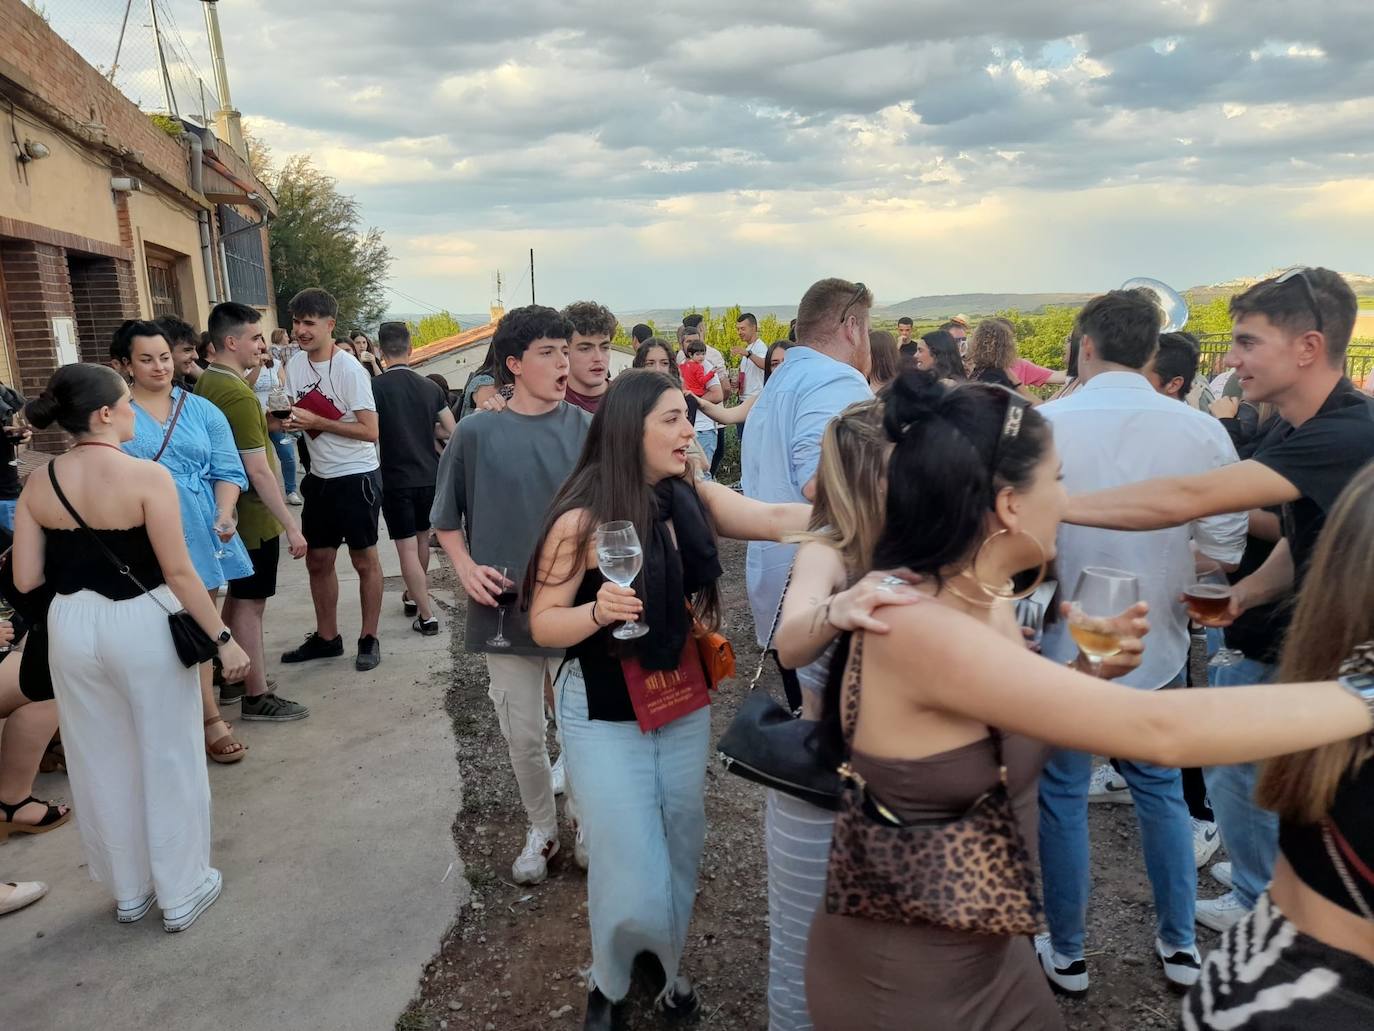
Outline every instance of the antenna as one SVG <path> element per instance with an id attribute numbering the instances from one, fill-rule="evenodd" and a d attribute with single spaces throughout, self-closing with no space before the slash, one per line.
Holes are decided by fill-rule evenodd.
<path id="1" fill-rule="evenodd" d="M 495 303 L 497 307 L 503 307 L 502 293 L 503 291 L 503 280 L 501 271 L 498 269 L 495 273 Z"/>
<path id="2" fill-rule="evenodd" d="M 536 304 L 535 295 L 535 280 L 534 251 L 532 247 L 530 250 L 530 274 L 531 296 L 531 304 Z"/>

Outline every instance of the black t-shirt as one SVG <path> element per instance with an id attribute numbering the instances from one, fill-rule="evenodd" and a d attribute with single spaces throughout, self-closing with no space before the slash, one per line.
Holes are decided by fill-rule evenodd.
<path id="1" fill-rule="evenodd" d="M 371 386 L 378 413 L 380 466 L 384 490 L 435 486 L 439 459 L 435 444 L 434 428 L 442 412 L 447 409 L 447 399 L 442 389 L 434 382 L 407 367 L 396 366 L 373 379 Z"/>
<path id="2" fill-rule="evenodd" d="M 1374 403 L 1343 377 L 1314 416 L 1296 428 L 1283 421 L 1274 426 L 1256 448 L 1253 459 L 1285 477 L 1303 496 L 1282 506 L 1283 533 L 1289 544 L 1295 571 L 1294 590 L 1300 588 L 1325 519 L 1334 502 L 1358 471 L 1374 458 Z"/>
<path id="3" fill-rule="evenodd" d="M 1003 369 L 988 368 L 975 371 L 972 377 L 972 381 L 997 385 L 1013 391 L 1017 389 L 1018 385 Z"/>

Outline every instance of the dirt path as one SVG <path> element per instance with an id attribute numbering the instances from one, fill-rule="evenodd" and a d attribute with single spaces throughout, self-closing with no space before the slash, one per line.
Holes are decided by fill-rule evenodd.
<path id="1" fill-rule="evenodd" d="M 471 905 L 460 912 L 439 953 L 424 970 L 415 1001 L 397 1021 L 398 1031 L 438 1028 L 460 1031 L 521 1031 L 580 1027 L 586 990 L 580 971 L 590 963 L 583 874 L 572 861 L 572 830 L 564 824 L 562 850 L 545 885 L 527 889 L 510 883 L 509 866 L 522 845 L 526 827 L 505 747 L 486 693 L 485 667 L 480 657 L 463 652 L 461 614 L 454 613 L 453 681 L 447 693 L 464 783 L 464 808 L 455 821 L 455 839 L 473 890 Z M 699 1026 L 715 1029 L 765 1029 L 768 932 L 765 863 L 762 842 L 762 790 L 724 772 L 713 761 L 707 777 L 708 834 L 684 971 L 697 985 L 704 1003 Z M 1091 819 L 1095 887 L 1087 934 L 1093 988 L 1086 999 L 1063 1003 L 1067 1023 L 1074 1030 L 1164 1031 L 1177 1025 L 1178 1001 L 1167 989 L 1153 955 L 1153 905 L 1145 876 L 1132 806 L 1092 806 Z M 722 550 L 727 631 L 736 648 L 742 678 L 751 675 L 758 657 L 743 586 L 743 546 L 727 542 Z M 719 736 L 733 714 L 744 685 L 728 686 L 713 709 L 713 738 Z M 629 1026 L 638 1029 L 672 1027 L 650 1010 L 647 996 L 632 994 Z M 1216 939 L 1205 930 L 1199 946 L 1205 951 Z"/>

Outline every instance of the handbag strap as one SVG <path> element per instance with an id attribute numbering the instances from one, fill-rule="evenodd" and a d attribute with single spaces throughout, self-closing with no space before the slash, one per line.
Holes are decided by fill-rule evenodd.
<path id="1" fill-rule="evenodd" d="M 184 406 L 188 395 L 187 391 L 183 388 L 180 396 L 172 414 L 171 419 L 160 447 L 152 459 L 153 462 L 158 462 L 167 448 Z M 58 495 L 79 523 L 79 518 L 58 489 Z M 54 485 L 56 488 L 56 482 L 54 478 Z M 48 464 L 51 470 L 51 463 Z"/>
<path id="2" fill-rule="evenodd" d="M 756 688 L 761 678 L 768 656 L 772 650 L 772 641 L 778 627 L 786 595 L 792 578 L 794 566 L 789 569 L 767 637 L 764 642 L 758 665 L 749 685 L 751 691 Z"/>
<path id="3" fill-rule="evenodd" d="M 852 753 L 853 738 L 857 724 L 861 696 L 863 644 L 863 630 L 853 632 L 850 656 L 841 695 L 841 722 L 846 751 L 843 768 L 848 768 Z M 1004 756 L 1002 731 L 994 726 L 986 725 L 994 748 L 994 757 L 998 767 L 1001 783 L 1005 786 L 1007 782 L 1007 771 Z"/>
<path id="4" fill-rule="evenodd" d="M 56 476 L 55 467 L 55 460 L 49 462 L 47 467 L 50 481 L 58 499 L 75 521 L 91 538 L 119 573 L 125 576 L 144 594 L 148 596 L 170 616 L 174 613 L 136 577 L 127 563 L 120 559 L 113 550 L 109 548 L 96 532 L 86 523 L 63 492 Z"/>

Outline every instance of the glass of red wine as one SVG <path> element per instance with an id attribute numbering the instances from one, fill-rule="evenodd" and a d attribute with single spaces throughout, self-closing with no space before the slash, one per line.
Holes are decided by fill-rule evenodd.
<path id="1" fill-rule="evenodd" d="M 279 387 L 270 390 L 267 407 L 268 413 L 272 418 L 282 421 L 288 420 L 291 413 L 291 401 L 286 391 Z"/>
<path id="2" fill-rule="evenodd" d="M 496 596 L 498 611 L 498 625 L 496 635 L 485 641 L 488 648 L 505 649 L 512 646 L 512 641 L 503 635 L 504 617 L 508 609 L 515 604 L 518 598 L 518 592 L 512 577 L 512 568 L 500 565 L 490 566 L 502 580 L 502 589 Z"/>

